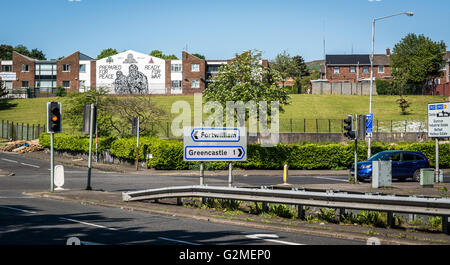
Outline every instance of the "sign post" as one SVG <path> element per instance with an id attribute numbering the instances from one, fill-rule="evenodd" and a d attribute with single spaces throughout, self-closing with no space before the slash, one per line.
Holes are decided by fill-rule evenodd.
<path id="1" fill-rule="evenodd" d="M 367 113 L 365 117 L 366 117 L 366 135 L 368 135 L 369 142 L 370 141 L 371 141 L 373 130 L 373 113 Z M 368 160 L 371 156 L 371 145 L 368 145 Z"/>
<path id="2" fill-rule="evenodd" d="M 432 103 L 428 104 L 428 137 L 435 139 L 436 149 L 436 155 L 435 182 L 439 182 L 439 138 L 446 138 L 450 137 L 450 102 L 446 102 L 444 103 Z"/>
<path id="3" fill-rule="evenodd" d="M 200 185 L 204 185 L 204 166 L 203 162 L 208 161 L 225 161 L 229 162 L 229 171 L 228 186 L 232 186 L 232 161 L 246 161 L 247 157 L 247 142 L 246 127 L 231 128 L 213 128 L 191 127 L 184 127 L 184 134 L 183 141 L 184 145 L 183 152 L 183 161 L 196 161 L 201 162 L 200 167 Z"/>

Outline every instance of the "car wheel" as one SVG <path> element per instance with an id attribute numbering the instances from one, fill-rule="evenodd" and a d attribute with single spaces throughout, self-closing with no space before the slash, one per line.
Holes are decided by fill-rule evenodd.
<path id="1" fill-rule="evenodd" d="M 418 182 L 420 182 L 420 169 L 416 170 L 415 170 L 413 174 L 413 181 Z"/>

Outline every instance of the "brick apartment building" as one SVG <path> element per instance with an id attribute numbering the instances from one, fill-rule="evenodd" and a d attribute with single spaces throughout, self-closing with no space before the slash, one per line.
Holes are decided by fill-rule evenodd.
<path id="1" fill-rule="evenodd" d="M 370 81 L 370 54 L 359 54 L 357 55 L 326 55 L 325 67 L 321 67 L 321 71 L 322 79 L 326 79 L 329 83 L 346 82 L 354 83 L 362 81 Z M 386 54 L 375 54 L 374 56 L 373 71 L 374 79 L 391 79 L 390 53 L 390 49 L 386 49 Z M 442 69 L 443 73 L 441 77 L 435 80 L 435 84 L 442 84 L 450 82 L 450 52 L 446 52 L 445 58 L 446 64 Z"/>
<path id="2" fill-rule="evenodd" d="M 93 68 L 95 71 L 95 60 L 78 51 L 60 60 L 38 60 L 28 57 L 16 52 L 13 52 L 12 60 L 5 61 L 0 61 L 1 69 L 0 76 L 7 89 L 24 89 L 29 88 L 33 90 L 36 94 L 53 93 L 58 86 L 64 87 L 69 91 L 82 90 L 83 92 L 86 87 L 95 86 L 95 79 L 91 78 Z"/>
<path id="3" fill-rule="evenodd" d="M 96 60 L 78 51 L 60 60 L 44 61 L 33 59 L 13 51 L 13 60 L 5 61 L 0 61 L 1 70 L 0 77 L 8 89 L 22 89 L 29 88 L 34 91 L 36 96 L 54 92 L 57 87 L 64 87 L 68 91 L 77 91 L 84 92 L 92 87 L 108 89 L 111 94 L 189 94 L 201 92 L 207 87 L 213 76 L 217 74 L 220 66 L 231 62 L 233 60 L 206 60 L 199 58 L 184 51 L 182 53 L 181 60 L 165 60 L 135 51 L 129 50 L 109 57 Z M 269 66 L 267 60 L 261 60 L 261 64 L 265 67 Z"/>

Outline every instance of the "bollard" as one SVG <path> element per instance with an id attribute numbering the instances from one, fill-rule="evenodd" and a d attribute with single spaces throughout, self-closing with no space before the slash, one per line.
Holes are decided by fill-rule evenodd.
<path id="1" fill-rule="evenodd" d="M 387 213 L 387 223 L 390 228 L 394 228 L 395 226 L 395 219 L 393 214 L 394 213 L 390 211 L 388 212 Z"/>
<path id="2" fill-rule="evenodd" d="M 305 220 L 306 213 L 305 212 L 305 207 L 302 205 L 297 205 L 298 211 L 298 216 L 297 216 L 299 220 Z"/>
<path id="3" fill-rule="evenodd" d="M 449 216 L 441 216 L 442 220 L 442 232 L 445 234 L 450 235 L 450 232 L 448 220 Z"/>
<path id="4" fill-rule="evenodd" d="M 288 185 L 287 181 L 288 171 L 288 165 L 286 164 L 284 165 L 283 176 L 283 183 L 284 185 Z"/>
<path id="5" fill-rule="evenodd" d="M 182 206 L 183 204 L 183 198 L 181 197 L 177 197 L 177 204 L 178 206 Z"/>
<path id="6" fill-rule="evenodd" d="M 262 202 L 262 211 L 264 212 L 268 212 L 269 210 L 268 203 L 266 202 Z"/>

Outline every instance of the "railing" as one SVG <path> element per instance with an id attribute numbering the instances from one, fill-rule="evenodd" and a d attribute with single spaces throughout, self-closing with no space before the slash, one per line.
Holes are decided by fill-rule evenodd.
<path id="1" fill-rule="evenodd" d="M 432 198 L 407 196 L 352 193 L 329 191 L 324 192 L 301 190 L 296 189 L 288 190 L 281 190 L 267 189 L 263 187 L 259 189 L 255 188 L 220 187 L 198 186 L 179 186 L 128 192 L 122 192 L 123 201 L 156 200 L 167 198 L 179 198 L 179 202 L 184 197 L 198 197 L 261 202 L 268 203 L 276 203 L 297 205 L 299 210 L 299 218 L 304 220 L 304 206 L 322 207 L 338 209 L 341 211 L 347 209 L 377 211 L 387 212 L 389 226 L 395 226 L 395 220 L 392 214 L 397 213 L 419 214 L 435 216 L 441 216 L 442 220 L 442 228 L 444 233 L 449 234 L 449 230 L 448 219 L 450 215 L 450 198 Z"/>
<path id="2" fill-rule="evenodd" d="M 0 138 L 10 139 L 15 140 L 31 140 L 39 138 L 41 133 L 46 131 L 45 125 L 24 123 L 14 122 L 6 120 L 2 120 L 0 126 Z"/>

